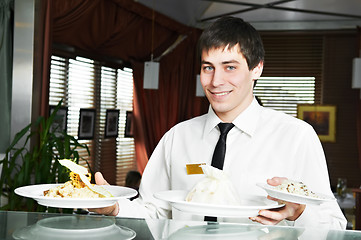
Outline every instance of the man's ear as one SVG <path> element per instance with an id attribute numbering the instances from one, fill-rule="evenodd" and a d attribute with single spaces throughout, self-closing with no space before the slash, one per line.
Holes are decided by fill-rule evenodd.
<path id="1" fill-rule="evenodd" d="M 256 79 L 255 80 L 259 78 L 261 76 L 263 69 L 263 61 L 261 61 L 258 65 L 251 70 L 252 72 L 252 79 Z"/>

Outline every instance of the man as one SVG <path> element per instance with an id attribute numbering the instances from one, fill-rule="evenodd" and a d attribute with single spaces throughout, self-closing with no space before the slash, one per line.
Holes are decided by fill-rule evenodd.
<path id="1" fill-rule="evenodd" d="M 203 32 L 200 38 L 201 66 L 201 82 L 210 106 L 208 114 L 179 123 L 165 134 L 154 151 L 144 172 L 140 188 L 140 198 L 133 201 L 123 200 L 111 207 L 99 210 L 98 213 L 132 217 L 154 218 L 171 217 L 172 213 L 168 203 L 155 199 L 153 194 L 160 191 L 171 190 L 190 190 L 203 176 L 199 174 L 187 175 L 186 165 L 204 163 L 211 165 L 212 155 L 220 133 L 217 124 L 221 122 L 234 124 L 227 137 L 227 149 L 223 169 L 229 176 L 239 194 L 267 195 L 263 190 L 256 186 L 257 182 L 267 182 L 272 185 L 278 185 L 286 178 L 302 181 L 315 192 L 332 196 L 325 158 L 319 139 L 311 126 L 300 120 L 279 112 L 260 106 L 253 96 L 253 84 L 261 75 L 263 69 L 264 51 L 260 36 L 252 26 L 240 19 L 231 17 L 225 17 L 218 20 Z M 327 203 L 317 206 L 286 203 L 285 207 L 273 210 L 261 210 L 258 216 L 250 220 L 264 224 L 277 224 L 281 222 L 297 226 L 307 225 L 343 229 L 347 226 L 345 219 L 336 202 Z M 95 177 L 98 184 L 107 183 L 98 172 Z M 173 210 L 173 219 L 183 214 Z"/>

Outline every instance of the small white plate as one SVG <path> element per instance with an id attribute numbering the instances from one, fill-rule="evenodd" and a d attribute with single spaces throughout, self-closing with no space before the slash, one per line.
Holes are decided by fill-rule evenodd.
<path id="1" fill-rule="evenodd" d="M 332 201 L 336 201 L 337 200 L 333 197 L 318 193 L 314 193 L 318 196 L 318 198 L 309 196 L 305 196 L 297 194 L 285 192 L 279 190 L 274 186 L 269 185 L 264 183 L 257 183 L 256 185 L 259 187 L 263 188 L 268 194 L 270 196 L 277 199 L 290 202 L 301 204 L 314 204 L 318 205 L 323 203 L 326 202 Z"/>
<path id="2" fill-rule="evenodd" d="M 208 216 L 223 217 L 233 217 L 237 218 L 257 216 L 259 211 L 262 209 L 270 209 L 279 208 L 285 205 L 270 200 L 265 197 L 259 196 L 244 196 L 241 200 L 240 205 L 232 206 L 228 205 L 205 204 L 201 203 L 189 202 L 185 201 L 186 196 L 188 192 L 181 190 L 172 190 L 168 191 L 164 191 L 153 194 L 158 199 L 169 202 L 175 208 L 181 211 L 190 213 L 196 215 Z"/>
<path id="3" fill-rule="evenodd" d="M 63 208 L 100 208 L 110 206 L 115 204 L 119 199 L 126 198 L 130 198 L 137 195 L 137 191 L 133 189 L 125 187 L 116 186 L 108 185 L 102 185 L 105 189 L 109 191 L 114 197 L 101 198 L 62 198 L 46 197 L 42 194 L 45 191 L 50 189 L 63 184 L 40 184 L 36 185 L 32 185 L 28 186 L 20 187 L 14 190 L 15 193 L 21 196 L 25 197 L 32 198 L 37 201 L 41 205 L 50 207 Z"/>

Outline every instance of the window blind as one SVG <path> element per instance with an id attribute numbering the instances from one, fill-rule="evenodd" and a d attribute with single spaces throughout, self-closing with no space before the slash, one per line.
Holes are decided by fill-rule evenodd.
<path id="1" fill-rule="evenodd" d="M 53 55 L 51 59 L 50 84 L 49 95 L 49 105 L 55 105 L 63 98 L 63 105 L 68 107 L 68 115 L 67 130 L 68 134 L 77 137 L 78 132 L 80 108 L 87 108 L 96 109 L 96 121 L 94 134 L 94 138 L 89 140 L 78 140 L 82 143 L 86 143 L 92 155 L 88 156 L 86 150 L 81 150 L 79 153 L 84 160 L 80 160 L 81 165 L 86 166 L 85 159 L 89 163 L 93 171 L 101 171 L 106 177 L 108 182 L 113 184 L 124 185 L 126 173 L 130 170 L 136 169 L 134 139 L 124 136 L 125 122 L 126 111 L 133 111 L 133 80 L 132 69 L 120 69 L 106 66 L 99 62 L 83 57 L 70 58 Z M 120 109 L 118 138 L 105 138 L 106 109 Z"/>
<path id="2" fill-rule="evenodd" d="M 315 33 L 308 34 L 292 32 L 287 32 L 271 33 L 263 32 L 261 34 L 265 50 L 265 57 L 264 70 L 261 78 L 257 82 L 254 90 L 254 94 L 259 97 L 263 105 L 278 110 L 283 111 L 293 116 L 297 116 L 297 104 L 320 104 L 322 101 L 322 84 L 323 40 L 322 35 Z"/>
<path id="3" fill-rule="evenodd" d="M 127 172 L 131 170 L 136 170 L 137 168 L 135 157 L 135 146 L 133 137 L 125 137 L 125 130 L 127 118 L 127 112 L 133 112 L 133 73 L 132 69 L 128 68 L 118 69 L 118 84 L 122 87 L 118 87 L 117 96 L 117 108 L 120 109 L 119 118 L 119 134 L 117 148 L 117 159 L 118 159 L 116 167 L 117 171 L 117 183 L 124 186 Z"/>
<path id="4" fill-rule="evenodd" d="M 95 87 L 94 74 L 94 62 L 88 59 L 83 58 L 71 59 L 64 58 L 57 56 L 52 56 L 51 63 L 49 97 L 49 105 L 56 105 L 61 100 L 63 100 L 63 106 L 68 107 L 67 134 L 74 136 L 77 136 L 78 130 L 80 108 L 94 108 L 95 99 L 94 92 Z M 94 164 L 94 160 L 92 157 L 94 151 L 93 146 L 93 141 L 85 140 L 79 140 L 79 142 L 87 144 L 91 154 L 90 158 L 85 149 L 79 149 L 80 160 L 79 161 L 80 164 L 86 166 L 85 159 L 93 168 Z"/>
<path id="5" fill-rule="evenodd" d="M 286 113 L 296 117 L 297 115 L 297 104 L 314 104 L 315 100 L 315 77 L 262 77 L 257 80 L 256 86 L 254 90 L 254 94 L 259 97 L 264 107 L 269 107 Z"/>

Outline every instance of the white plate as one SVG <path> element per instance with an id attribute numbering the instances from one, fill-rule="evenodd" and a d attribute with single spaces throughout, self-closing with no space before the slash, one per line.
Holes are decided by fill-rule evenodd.
<path id="1" fill-rule="evenodd" d="M 211 240 L 225 239 L 229 240 L 248 239 L 260 239 L 261 236 L 265 235 L 265 232 L 261 231 L 266 227 L 261 227 L 257 225 L 247 225 L 225 224 L 221 224 L 215 223 L 217 224 L 211 224 L 199 226 L 187 226 L 180 229 L 170 235 L 169 240 L 179 240 L 190 239 L 194 240 L 207 239 Z"/>
<path id="2" fill-rule="evenodd" d="M 334 201 L 337 200 L 333 197 L 318 193 L 314 193 L 318 196 L 318 198 L 309 196 L 305 196 L 297 194 L 285 192 L 276 189 L 276 187 L 263 183 L 257 183 L 256 185 L 262 188 L 267 192 L 269 196 L 282 200 L 295 203 L 304 204 L 314 204 L 318 205 L 323 203 L 325 202 Z"/>
<path id="3" fill-rule="evenodd" d="M 285 205 L 284 204 L 280 204 L 274 201 L 268 200 L 267 198 L 259 196 L 246 196 L 241 199 L 241 204 L 236 206 L 222 205 L 208 204 L 189 202 L 185 201 L 186 196 L 188 192 L 181 190 L 172 190 L 168 191 L 164 191 L 153 194 L 158 199 L 169 202 L 175 208 L 181 211 L 186 212 L 197 215 L 207 216 L 226 217 L 236 217 L 236 218 L 257 216 L 260 209 L 270 209 L 279 208 Z"/>
<path id="4" fill-rule="evenodd" d="M 129 240 L 135 238 L 136 234 L 133 230 L 125 227 L 116 225 L 114 219 L 110 218 L 104 218 L 102 217 L 78 215 L 79 216 L 70 216 L 52 217 L 39 220 L 36 224 L 18 229 L 12 235 L 14 239 L 31 240 L 35 239 L 40 240 L 46 240 L 50 239 L 55 240 L 60 240 L 85 239 L 89 240 L 102 239 L 112 240 L 119 239 Z"/>
<path id="5" fill-rule="evenodd" d="M 285 227 L 279 228 L 277 227 L 252 224 L 242 225 L 240 224 L 216 223 L 214 224 L 210 224 L 199 226 L 187 226 L 180 229 L 175 232 L 169 236 L 168 240 L 185 240 L 183 239 L 202 240 L 206 239 L 209 240 L 229 240 L 250 239 L 254 240 L 259 239 L 297 239 L 303 233 L 304 229 L 293 227 Z"/>
<path id="6" fill-rule="evenodd" d="M 45 197 L 43 194 L 44 191 L 63 184 L 40 184 L 38 185 L 32 185 L 28 186 L 20 187 L 14 190 L 15 193 L 21 196 L 25 197 L 32 198 L 37 201 L 41 205 L 50 207 L 63 208 L 100 208 L 110 206 L 115 204 L 119 199 L 126 198 L 130 198 L 137 195 L 137 191 L 133 189 L 125 187 L 106 185 L 101 186 L 111 193 L 115 197 L 101 198 L 61 198 Z"/>

